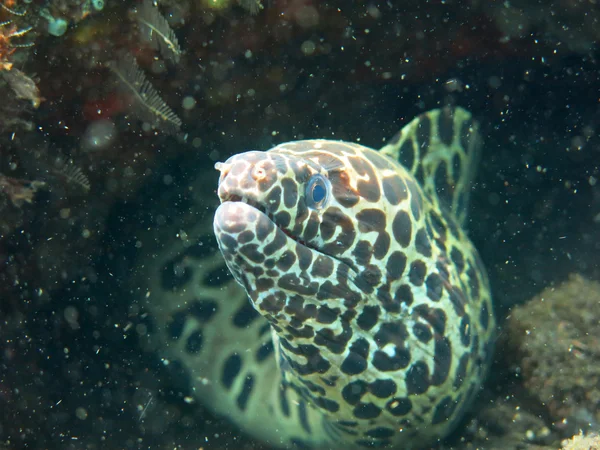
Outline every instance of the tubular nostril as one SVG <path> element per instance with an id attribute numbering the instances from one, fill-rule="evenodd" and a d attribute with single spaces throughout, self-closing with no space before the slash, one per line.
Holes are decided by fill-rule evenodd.
<path id="1" fill-rule="evenodd" d="M 214 168 L 218 171 L 219 171 L 221 175 L 220 174 L 221 178 L 222 178 L 226 177 L 229 172 L 231 165 L 226 163 L 218 162 L 216 162 Z"/>
<path id="2" fill-rule="evenodd" d="M 259 181 L 265 179 L 267 175 L 266 170 L 262 167 L 258 166 L 256 167 L 255 167 L 252 173 L 254 180 Z"/>

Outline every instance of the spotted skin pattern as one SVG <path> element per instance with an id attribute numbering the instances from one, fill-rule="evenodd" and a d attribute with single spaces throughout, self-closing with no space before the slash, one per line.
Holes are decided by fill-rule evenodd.
<path id="1" fill-rule="evenodd" d="M 356 144 L 319 140 L 284 143 L 266 152 L 252 152 L 236 155 L 220 165 L 219 195 L 222 206 L 207 204 L 206 195 L 182 219 L 152 229 L 143 242 L 136 285 L 149 321 L 146 345 L 187 376 L 195 397 L 206 406 L 272 447 L 325 449 L 379 447 L 422 448 L 449 434 L 463 415 L 478 390 L 489 363 L 495 326 L 488 280 L 478 254 L 461 227 L 467 218 L 468 197 L 479 156 L 479 132 L 469 113 L 459 108 L 434 110 L 417 117 L 378 152 Z M 313 203 L 305 190 L 318 173 L 331 194 L 324 204 Z M 206 175 L 192 189 L 200 192 L 206 184 Z"/>
<path id="2" fill-rule="evenodd" d="M 447 435 L 463 414 L 475 394 L 487 369 L 493 325 L 488 280 L 477 252 L 458 223 L 465 219 L 466 196 L 473 172 L 460 170 L 472 167 L 478 151 L 471 143 L 477 133 L 465 111 L 438 110 L 418 118 L 414 130 L 431 129 L 432 117 L 437 120 L 436 132 L 424 146 L 410 129 L 380 153 L 357 144 L 322 140 L 312 140 L 284 143 L 266 152 L 253 151 L 236 155 L 216 167 L 221 171 L 218 193 L 221 203 L 214 217 L 214 230 L 223 256 L 236 281 L 245 288 L 253 307 L 269 322 L 283 387 L 296 393 L 319 418 L 325 434 L 312 433 L 301 423 L 296 425 L 304 441 L 320 448 L 340 443 L 355 448 L 395 444 L 406 448 L 423 446 Z M 408 136 L 411 146 L 422 151 L 424 164 L 415 163 L 410 167 L 416 176 L 384 154 L 400 154 Z M 317 207 L 308 186 L 316 179 L 326 180 L 323 186 L 331 195 Z M 423 182 L 430 194 L 416 181 L 433 177 L 434 183 Z M 452 166 L 446 163 L 456 158 L 460 161 Z"/>

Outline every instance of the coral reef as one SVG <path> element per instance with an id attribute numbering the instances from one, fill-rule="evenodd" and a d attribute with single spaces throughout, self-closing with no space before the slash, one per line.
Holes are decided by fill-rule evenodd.
<path id="1" fill-rule="evenodd" d="M 582 432 L 580 434 L 573 436 L 573 438 L 568 440 L 564 440 L 562 450 L 596 450 L 600 449 L 600 437 L 596 434 L 591 434 L 585 437 Z"/>
<path id="2" fill-rule="evenodd" d="M 540 402 L 550 415 L 556 427 L 572 431 L 583 429 L 598 429 L 600 419 L 600 283 L 589 281 L 578 275 L 572 275 L 569 280 L 560 286 L 547 288 L 525 305 L 513 309 L 506 325 L 506 356 L 515 367 L 529 394 Z"/>

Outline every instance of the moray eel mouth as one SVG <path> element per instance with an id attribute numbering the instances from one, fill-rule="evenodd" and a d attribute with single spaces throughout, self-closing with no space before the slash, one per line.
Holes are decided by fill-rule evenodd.
<path id="1" fill-rule="evenodd" d="M 216 235 L 219 241 L 224 240 L 234 246 L 231 238 L 235 239 L 240 248 L 260 247 L 266 254 L 270 254 L 269 245 L 288 248 L 296 254 L 305 249 L 313 253 L 315 258 L 320 255 L 338 261 L 335 257 L 324 253 L 314 246 L 295 235 L 289 230 L 277 223 L 275 216 L 262 204 L 250 198 L 234 194 L 230 194 L 221 199 L 221 203 L 215 212 L 214 225 Z M 252 264 L 258 264 L 257 260 L 251 259 Z"/>
<path id="2" fill-rule="evenodd" d="M 306 247 L 318 252 L 318 249 L 310 245 L 303 240 L 294 235 L 288 230 L 278 224 L 274 216 L 265 206 L 249 197 L 235 194 L 227 194 L 221 199 L 221 203 L 242 203 L 258 211 L 264 215 L 290 239 Z"/>

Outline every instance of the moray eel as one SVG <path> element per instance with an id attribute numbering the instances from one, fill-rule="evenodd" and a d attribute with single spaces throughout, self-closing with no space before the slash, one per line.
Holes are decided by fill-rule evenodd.
<path id="1" fill-rule="evenodd" d="M 424 113 L 407 125 L 379 152 L 354 143 L 325 140 L 288 141 L 265 152 L 254 151 L 238 154 L 215 166 L 220 172 L 218 194 L 220 201 L 212 223 L 221 256 L 215 246 L 209 224 L 197 222 L 185 228 L 188 239 L 152 254 L 151 279 L 145 299 L 155 321 L 158 351 L 184 368 L 199 401 L 272 447 L 325 449 L 385 447 L 421 449 L 446 437 L 465 414 L 484 380 L 492 352 L 495 326 L 489 283 L 479 255 L 464 230 L 471 188 L 482 147 L 477 125 L 466 110 L 445 108 Z"/>

